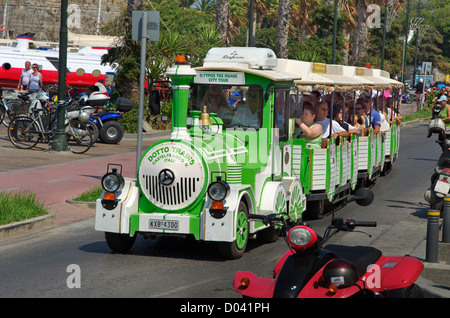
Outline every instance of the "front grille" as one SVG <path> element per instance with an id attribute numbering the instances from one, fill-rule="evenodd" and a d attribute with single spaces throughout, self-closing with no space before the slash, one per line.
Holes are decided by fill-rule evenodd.
<path id="1" fill-rule="evenodd" d="M 163 205 L 176 206 L 189 204 L 197 198 L 201 189 L 200 178 L 196 177 L 184 177 L 178 178 L 178 181 L 169 186 L 165 186 L 160 183 L 157 176 L 143 175 L 143 182 L 142 184 L 144 189 L 152 199 L 152 203 L 159 206 Z"/>

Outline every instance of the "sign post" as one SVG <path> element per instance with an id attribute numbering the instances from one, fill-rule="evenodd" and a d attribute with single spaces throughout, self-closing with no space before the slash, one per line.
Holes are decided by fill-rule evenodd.
<path id="1" fill-rule="evenodd" d="M 132 11 L 132 40 L 141 41 L 140 73 L 139 94 L 138 132 L 136 162 L 136 171 L 137 171 L 142 153 L 142 136 L 143 124 L 144 102 L 145 73 L 146 52 L 147 38 L 151 41 L 159 41 L 159 11 Z"/>

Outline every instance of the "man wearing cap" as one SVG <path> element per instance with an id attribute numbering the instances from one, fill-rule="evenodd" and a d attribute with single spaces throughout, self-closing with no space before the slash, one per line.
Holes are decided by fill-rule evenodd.
<path id="1" fill-rule="evenodd" d="M 450 113 L 448 107 L 448 99 L 446 95 L 442 95 L 437 101 L 441 106 L 441 110 L 442 109 L 438 116 L 438 118 L 442 119 L 444 122 L 446 126 L 450 126 Z"/>

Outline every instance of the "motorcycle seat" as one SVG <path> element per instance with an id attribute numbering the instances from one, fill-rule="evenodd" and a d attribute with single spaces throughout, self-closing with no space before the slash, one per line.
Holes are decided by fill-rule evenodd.
<path id="1" fill-rule="evenodd" d="M 346 260 L 352 263 L 356 267 L 359 277 L 360 277 L 367 272 L 367 267 L 372 264 L 375 264 L 377 260 L 382 256 L 382 252 L 376 248 L 363 246 L 347 246 L 331 244 L 326 246 L 325 245 L 325 249 L 330 251 L 334 253 L 337 258 L 341 258 Z"/>

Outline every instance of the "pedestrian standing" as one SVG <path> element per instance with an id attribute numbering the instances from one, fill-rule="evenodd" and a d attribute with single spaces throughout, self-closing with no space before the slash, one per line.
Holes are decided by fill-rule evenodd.
<path id="1" fill-rule="evenodd" d="M 34 63 L 32 66 L 33 73 L 31 74 L 28 86 L 28 90 L 32 92 L 38 91 L 42 88 L 43 84 L 42 74 L 39 72 L 39 68 L 38 64 Z"/>
<path id="2" fill-rule="evenodd" d="M 31 63 L 30 61 L 26 61 L 25 64 L 25 68 L 23 69 L 22 70 L 17 89 L 24 90 L 22 89 L 27 89 L 27 85 L 28 87 L 30 77 L 33 72 L 33 71 L 31 68 Z"/>

